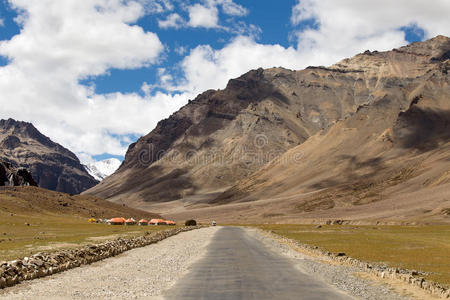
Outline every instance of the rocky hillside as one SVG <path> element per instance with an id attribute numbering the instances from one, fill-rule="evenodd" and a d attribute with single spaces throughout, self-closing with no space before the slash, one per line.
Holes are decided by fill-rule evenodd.
<path id="1" fill-rule="evenodd" d="M 358 205 L 368 202 L 381 200 L 383 193 L 387 188 L 408 182 L 419 176 L 422 178 L 411 186 L 410 190 L 422 190 L 428 186 L 438 186 L 450 183 L 450 92 L 448 71 L 450 67 L 450 39 L 440 36 L 423 43 L 417 43 L 388 52 L 364 53 L 353 58 L 344 60 L 326 69 L 322 68 L 316 70 L 323 77 L 338 72 L 358 72 L 362 75 L 361 80 L 372 89 L 371 98 L 348 116 L 338 121 L 331 127 L 320 131 L 301 145 L 292 148 L 278 159 L 271 162 L 218 197 L 209 202 L 214 203 L 227 203 L 235 201 L 243 201 L 287 195 L 297 195 L 331 187 L 335 188 L 332 193 L 328 190 L 313 201 L 306 201 L 299 209 L 310 210 L 315 206 L 325 208 L 348 204 Z"/>
<path id="2" fill-rule="evenodd" d="M 22 168 L 18 169 L 13 168 L 11 164 L 0 160 L 0 186 L 36 186 L 37 184 L 33 179 L 31 174 L 27 170 Z"/>
<path id="3" fill-rule="evenodd" d="M 25 168 L 30 171 L 34 180 L 37 182 L 38 186 L 56 191 L 77 194 L 95 185 L 97 182 L 93 177 L 88 174 L 74 153 L 54 142 L 42 134 L 30 123 L 16 121 L 12 119 L 0 120 L 0 158 L 16 167 Z"/>
<path id="4" fill-rule="evenodd" d="M 422 174 L 432 165 L 443 165 L 425 176 L 428 184 L 445 184 L 448 180 L 448 151 L 450 111 L 448 77 L 450 42 L 447 37 L 439 36 L 433 39 L 386 52 L 368 51 L 329 67 L 310 67 L 304 70 L 295 71 L 279 68 L 255 70 L 229 82 L 224 90 L 205 92 L 167 119 L 160 122 L 154 130 L 129 147 L 125 160 L 117 172 L 88 192 L 114 200 L 123 199 L 134 205 L 182 199 L 184 204 L 212 205 L 288 197 L 340 187 L 348 192 L 349 185 L 354 192 L 349 203 L 327 200 L 303 207 L 304 199 L 289 206 L 291 212 L 298 213 L 380 200 L 383 196 L 381 191 Z M 425 165 L 425 157 L 433 162 Z M 325 200 L 333 196 L 324 195 Z"/>

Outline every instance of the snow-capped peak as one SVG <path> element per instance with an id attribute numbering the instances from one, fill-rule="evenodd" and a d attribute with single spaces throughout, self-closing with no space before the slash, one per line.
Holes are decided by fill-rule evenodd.
<path id="1" fill-rule="evenodd" d="M 87 172 L 93 177 L 97 180 L 100 181 L 102 180 L 116 171 L 119 167 L 121 163 L 118 159 L 114 158 L 111 158 L 99 161 L 85 165 L 84 166 Z"/>

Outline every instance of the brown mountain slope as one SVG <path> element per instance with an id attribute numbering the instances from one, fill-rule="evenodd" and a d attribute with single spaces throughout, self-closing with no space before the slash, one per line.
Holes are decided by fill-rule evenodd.
<path id="1" fill-rule="evenodd" d="M 54 142 L 42 134 L 30 123 L 10 119 L 6 120 L 0 120 L 0 158 L 10 163 L 16 167 L 25 168 L 30 171 L 34 179 L 40 187 L 46 188 L 51 190 L 77 194 L 95 185 L 97 182 L 93 177 L 88 174 L 74 153 Z"/>
<path id="2" fill-rule="evenodd" d="M 229 83 L 224 91 L 207 91 L 168 119 L 159 123 L 156 129 L 130 147 L 123 165 L 115 174 L 88 192 L 110 198 L 177 214 L 188 208 L 187 215 L 206 210 L 211 217 L 221 211 L 252 211 L 252 216 L 260 216 L 279 210 L 285 215 L 295 216 L 318 210 L 359 205 L 375 202 L 384 197 L 383 192 L 400 183 L 422 176 L 438 187 L 447 184 L 445 163 L 438 171 L 427 169 L 431 164 L 419 168 L 417 162 L 433 161 L 438 165 L 448 161 L 447 153 L 449 109 L 448 72 L 450 43 L 448 38 L 440 36 L 422 43 L 417 43 L 387 52 L 366 52 L 327 68 L 313 67 L 300 71 L 291 71 L 278 68 L 252 71 Z M 216 205 L 260 200 L 259 210 L 252 210 L 252 204 L 212 207 Z M 327 201 L 331 196 L 325 193 L 332 187 L 336 190 L 332 193 L 343 201 Z M 153 202 L 182 199 L 183 201 L 163 204 Z M 315 192 L 313 197 L 302 195 L 309 192 Z M 266 203 L 279 203 L 272 207 Z M 211 197 L 224 190 L 218 197 Z"/>
<path id="3" fill-rule="evenodd" d="M 6 215 L 12 214 L 29 215 L 44 217 L 45 215 L 54 216 L 80 217 L 87 218 L 91 217 L 100 218 L 110 218 L 119 216 L 139 218 L 148 218 L 159 217 L 159 215 L 117 204 L 96 197 L 80 195 L 71 195 L 64 193 L 51 191 L 37 187 L 0 187 L 0 196 L 2 208 L 0 213 Z"/>
<path id="4" fill-rule="evenodd" d="M 420 216 L 438 220 L 447 220 L 446 213 L 450 205 L 450 113 L 449 60 L 450 42 L 448 38 L 440 37 L 430 41 L 402 48 L 388 55 L 418 55 L 418 60 L 431 63 L 420 66 L 426 71 L 422 76 L 410 77 L 402 83 L 385 87 L 383 95 L 375 99 L 372 103 L 359 107 L 355 113 L 326 130 L 321 131 L 301 145 L 294 148 L 209 202 L 213 204 L 267 200 L 265 205 L 284 199 L 284 208 L 276 210 L 286 216 L 279 219 L 295 216 L 305 218 L 369 218 L 378 219 L 382 217 L 393 218 L 416 219 Z M 361 60 L 361 55 L 351 60 L 346 60 L 332 67 L 346 68 L 353 67 Z M 401 72 L 393 72 L 391 81 L 398 80 L 398 76 L 406 73 L 404 68 Z M 376 57 L 364 60 L 366 68 L 371 65 L 370 61 L 378 61 Z M 258 214 L 261 219 L 268 212 L 263 209 Z M 395 71 L 395 66 L 383 67 Z"/>

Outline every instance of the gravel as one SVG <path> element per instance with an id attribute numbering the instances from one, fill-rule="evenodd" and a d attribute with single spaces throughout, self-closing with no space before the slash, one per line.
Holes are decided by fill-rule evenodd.
<path id="1" fill-rule="evenodd" d="M 342 290 L 346 291 L 357 298 L 364 299 L 402 300 L 411 298 L 400 295 L 386 286 L 373 281 L 367 280 L 353 275 L 358 272 L 363 272 L 359 268 L 350 266 L 334 265 L 323 262 L 296 251 L 289 246 L 278 241 L 263 234 L 257 229 L 247 229 L 248 233 L 261 241 L 270 249 L 286 256 L 293 260 L 297 268 L 302 272 L 315 276 L 315 277 L 335 286 Z"/>
<path id="2" fill-rule="evenodd" d="M 116 299 L 120 298 L 133 299 L 139 299 L 150 296 L 154 299 L 171 286 L 186 273 L 190 265 L 203 256 L 212 237 L 217 230 L 216 226 L 182 233 L 159 242 L 148 246 L 131 250 L 113 258 L 109 258 L 99 262 L 66 271 L 52 276 L 23 283 L 11 288 L 0 291 L 0 299 Z"/>

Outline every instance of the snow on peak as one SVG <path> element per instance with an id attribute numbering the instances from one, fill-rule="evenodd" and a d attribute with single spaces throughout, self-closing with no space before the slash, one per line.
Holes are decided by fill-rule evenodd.
<path id="1" fill-rule="evenodd" d="M 100 181 L 102 180 L 116 171 L 119 167 L 121 163 L 118 159 L 114 158 L 110 158 L 108 159 L 107 159 L 84 165 L 85 168 L 89 174 L 97 180 Z"/>

